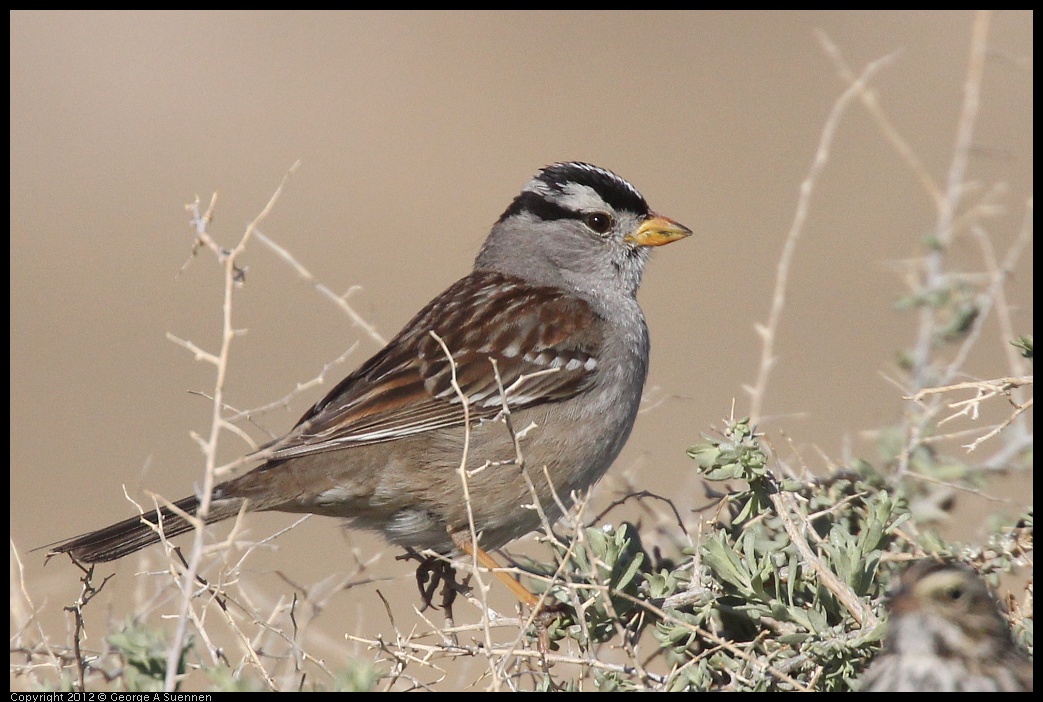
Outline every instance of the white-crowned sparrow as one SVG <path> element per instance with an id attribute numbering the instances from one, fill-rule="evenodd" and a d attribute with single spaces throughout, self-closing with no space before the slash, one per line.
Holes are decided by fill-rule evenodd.
<path id="1" fill-rule="evenodd" d="M 1007 623 L 990 591 L 974 570 L 962 564 L 927 560 L 916 562 L 903 573 L 898 587 L 890 598 L 888 628 L 883 650 L 868 668 L 862 680 L 862 690 L 876 692 L 1011 692 L 1032 690 L 1032 662 L 1013 642 Z"/>
<path id="2" fill-rule="evenodd" d="M 548 165 L 527 183 L 493 227 L 477 257 L 473 271 L 430 302 L 382 349 L 314 405 L 288 434 L 262 451 L 265 462 L 250 472 L 214 487 L 207 523 L 235 516 L 241 509 L 309 513 L 346 518 L 350 526 L 378 531 L 396 545 L 449 553 L 457 546 L 469 552 L 469 519 L 459 468 L 465 455 L 472 517 L 481 548 L 493 549 L 538 527 L 541 518 L 531 506 L 537 501 L 551 522 L 561 516 L 560 501 L 598 481 L 619 453 L 634 425 L 648 366 L 649 344 L 646 321 L 635 297 L 650 249 L 689 236 L 691 230 L 650 210 L 643 196 L 631 184 L 609 171 L 583 162 Z M 51 547 L 87 563 L 117 559 L 160 540 L 151 523 L 161 522 L 166 537 L 190 530 L 189 523 L 166 508 L 141 515 Z M 192 495 L 175 503 L 179 509 L 195 514 L 200 498 Z M 504 405 L 509 409 L 513 436 L 504 417 Z"/>

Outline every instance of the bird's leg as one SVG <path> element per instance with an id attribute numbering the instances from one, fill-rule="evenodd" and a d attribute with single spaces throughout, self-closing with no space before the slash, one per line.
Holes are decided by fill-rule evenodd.
<path id="1" fill-rule="evenodd" d="M 503 582 L 521 603 L 534 609 L 539 603 L 540 599 L 517 581 L 508 573 L 504 571 L 502 566 L 488 553 L 474 544 L 469 534 L 465 532 L 451 533 L 455 545 L 473 559 L 481 566 L 487 569 Z"/>

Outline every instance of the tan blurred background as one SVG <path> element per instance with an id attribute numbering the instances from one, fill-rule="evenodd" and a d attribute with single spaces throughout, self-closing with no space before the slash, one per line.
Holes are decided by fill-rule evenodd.
<path id="1" fill-rule="evenodd" d="M 40 625 L 57 642 L 68 643 L 63 607 L 78 593 L 77 572 L 63 559 L 44 567 L 37 547 L 131 515 L 124 493 L 182 498 L 201 477 L 202 458 L 189 432 L 208 433 L 213 370 L 165 338 L 170 333 L 214 351 L 219 343 L 221 279 L 211 256 L 203 251 L 188 263 L 193 239 L 183 204 L 220 192 L 212 234 L 231 247 L 295 161 L 301 163 L 262 229 L 338 294 L 357 286 L 350 303 L 387 338 L 429 299 L 466 271 L 491 224 L 539 166 L 577 158 L 608 167 L 632 182 L 657 210 L 692 227 L 695 237 L 656 252 L 640 294 L 654 341 L 647 408 L 623 454 L 595 496 L 604 505 L 630 482 L 672 496 L 683 511 L 707 503 L 685 450 L 730 411 L 749 406 L 741 386 L 754 381 L 761 348 L 753 324 L 766 320 L 781 247 L 828 113 L 845 86 L 815 36 L 825 31 L 857 70 L 887 53 L 896 56 L 872 81 L 883 107 L 935 180 L 943 182 L 954 144 L 973 18 L 971 12 L 681 13 L 11 13 L 11 531 Z M 901 394 L 882 377 L 913 338 L 914 318 L 892 308 L 903 287 L 896 263 L 921 254 L 920 239 L 934 227 L 935 210 L 916 179 L 857 103 L 843 117 L 796 253 L 762 430 L 789 438 L 814 469 L 850 454 L 876 458 L 863 433 L 899 419 Z M 234 325 L 249 331 L 234 346 L 226 400 L 240 409 L 281 398 L 357 341 L 358 349 L 327 378 L 334 383 L 378 347 L 266 248 L 255 243 L 248 249 L 246 286 L 236 295 Z M 413 572 L 376 538 L 342 530 L 334 520 L 312 518 L 246 567 L 257 576 L 258 597 L 277 598 L 354 571 L 354 558 L 381 558 L 364 575 L 392 580 L 335 593 L 310 634 L 344 656 L 370 654 L 343 641 L 344 631 L 367 637 L 388 629 L 378 586 L 406 629 L 415 621 Z M 989 222 L 1001 255 L 1018 230 L 1032 186 L 1032 14 L 1002 11 L 994 16 L 969 177 L 985 188 L 1006 182 L 1005 211 Z M 129 559 L 94 608 L 100 618 L 123 619 L 144 561 Z M 966 370 L 981 378 L 1007 375 L 1000 337 L 992 324 Z M 1025 260 L 1012 281 L 1016 331 L 1031 333 L 1032 266 Z M 259 421 L 278 435 L 330 387 L 330 381 Z M 258 539 L 292 523 L 291 516 L 251 516 L 250 531 Z M 246 447 L 228 435 L 222 458 L 231 459 Z"/>

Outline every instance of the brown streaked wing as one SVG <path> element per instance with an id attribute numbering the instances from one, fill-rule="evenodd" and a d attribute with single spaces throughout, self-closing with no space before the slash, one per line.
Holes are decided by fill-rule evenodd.
<path id="1" fill-rule="evenodd" d="M 588 387 L 597 364 L 596 352 L 604 335 L 604 322 L 586 302 L 554 288 L 532 286 L 519 279 L 494 272 L 476 272 L 456 283 L 417 314 L 387 346 L 349 376 L 303 416 L 291 433 L 268 448 L 272 460 L 386 441 L 463 424 L 465 415 L 461 393 L 467 400 L 467 412 L 472 422 L 495 416 L 502 410 L 504 394 L 511 410 L 570 398 Z M 430 332 L 435 332 L 454 356 L 451 364 L 441 344 Z M 458 388 L 453 387 L 453 364 Z"/>

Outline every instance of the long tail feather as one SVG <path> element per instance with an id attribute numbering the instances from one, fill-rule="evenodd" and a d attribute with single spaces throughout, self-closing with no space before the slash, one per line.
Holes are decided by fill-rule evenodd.
<path id="1" fill-rule="evenodd" d="M 121 558 L 160 541 L 160 537 L 154 526 L 161 524 L 164 536 L 169 538 L 193 529 L 191 523 L 167 507 L 157 509 L 51 546 L 48 552 L 48 557 L 66 552 L 82 563 L 106 562 Z M 207 524 L 233 516 L 238 513 L 241 500 L 223 500 L 212 503 L 207 518 Z M 199 503 L 194 495 L 173 503 L 181 510 L 191 515 L 196 513 Z"/>

